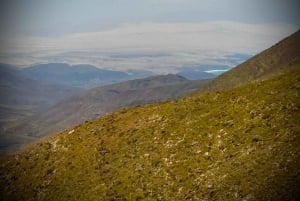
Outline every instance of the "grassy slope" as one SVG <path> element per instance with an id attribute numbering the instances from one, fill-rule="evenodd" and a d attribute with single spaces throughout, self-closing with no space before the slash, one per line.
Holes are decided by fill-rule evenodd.
<path id="1" fill-rule="evenodd" d="M 300 118 L 299 107 L 300 71 L 297 70 L 266 81 L 258 82 L 223 92 L 197 95 L 176 101 L 123 110 L 104 117 L 96 121 L 88 122 L 69 131 L 64 132 L 25 149 L 5 162 L 1 166 L 1 200 L 139 200 L 292 200 L 299 196 L 297 187 L 300 183 L 300 141 L 299 134 Z"/>

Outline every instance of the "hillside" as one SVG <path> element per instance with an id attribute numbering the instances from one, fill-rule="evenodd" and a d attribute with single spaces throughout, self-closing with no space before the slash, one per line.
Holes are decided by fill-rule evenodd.
<path id="1" fill-rule="evenodd" d="M 165 75 L 161 76 L 157 76 L 141 79 L 128 81 L 117 84 L 100 87 L 88 90 L 63 101 L 44 111 L 25 120 L 9 130 L 7 132 L 11 135 L 27 136 L 33 139 L 38 138 L 73 127 L 85 121 L 97 118 L 107 113 L 109 113 L 125 107 L 140 105 L 175 99 L 187 94 L 196 89 L 202 84 L 207 83 L 208 80 L 196 81 L 190 81 L 178 75 Z"/>
<path id="2" fill-rule="evenodd" d="M 273 78 L 225 91 L 193 96 L 175 101 L 127 109 L 106 116 L 96 121 L 86 123 L 32 145 L 7 160 L 0 167 L 1 196 L 3 200 L 142 200 L 279 200 L 296 200 L 300 196 L 298 187 L 300 183 L 300 140 L 299 136 L 300 126 L 300 101 L 299 97 L 300 73 L 299 69 Z"/>
<path id="3" fill-rule="evenodd" d="M 80 64 L 82 65 L 72 65 L 61 63 L 50 63 L 48 64 L 41 64 L 22 69 L 25 74 L 32 79 L 50 82 L 51 83 L 67 85 L 72 87 L 89 88 L 116 83 L 123 81 L 147 77 L 152 75 L 152 73 L 147 71 L 130 71 L 129 73 L 125 72 L 109 70 L 101 69 L 94 67 L 96 66 Z"/>
<path id="4" fill-rule="evenodd" d="M 300 29 L 297 32 L 286 38 L 273 46 L 250 59 L 227 72 L 221 75 L 206 85 L 202 87 L 201 91 L 214 91 L 218 90 L 227 89 L 245 84 L 255 80 L 261 80 L 280 73 L 285 71 L 287 69 L 292 69 L 300 67 Z"/>

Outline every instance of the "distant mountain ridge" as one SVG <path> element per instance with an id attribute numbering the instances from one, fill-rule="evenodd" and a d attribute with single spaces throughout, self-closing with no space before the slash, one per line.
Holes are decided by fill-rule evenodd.
<path id="1" fill-rule="evenodd" d="M 76 87 L 85 88 L 87 89 L 100 86 L 108 85 L 124 81 L 144 78 L 157 75 L 154 73 L 149 71 L 143 70 L 137 70 L 121 71 L 109 70 L 98 68 L 94 66 L 85 64 L 75 65 L 71 65 L 63 63 L 49 63 L 47 64 L 41 64 L 22 69 L 25 74 L 32 79 L 40 80 L 45 81 L 52 83 L 61 84 Z M 209 79 L 216 77 L 214 74 L 205 72 L 205 70 L 223 69 L 227 69 L 230 67 L 223 65 L 200 65 L 202 66 L 188 67 L 182 67 L 177 70 L 180 71 L 176 74 L 186 78 L 190 80 L 194 80 Z"/>
<path id="2" fill-rule="evenodd" d="M 99 87 L 84 91 L 77 95 L 71 97 L 53 106 L 39 114 L 32 116 L 20 124 L 8 131 L 12 136 L 14 133 L 31 137 L 39 137 L 51 134 L 74 126 L 87 120 L 91 120 L 125 107 L 130 107 L 169 100 L 173 100 L 189 93 L 197 89 L 202 84 L 207 83 L 207 80 L 190 81 L 183 77 L 182 76 L 169 74 L 169 75 L 156 76 L 143 79 L 132 80 L 116 84 Z"/>
<path id="3" fill-rule="evenodd" d="M 129 73 L 118 71 L 108 70 L 96 68 L 95 66 L 83 64 L 77 65 L 71 65 L 63 63 L 49 63 L 47 64 L 42 64 L 36 65 L 23 69 L 23 72 L 29 77 L 33 79 L 46 81 L 52 83 L 61 84 L 69 86 L 84 88 L 91 88 L 99 86 L 106 85 L 128 80 L 142 78 L 154 75 L 150 72 L 146 71 L 140 71 L 136 70 Z"/>
<path id="4" fill-rule="evenodd" d="M 207 80 L 199 81 L 190 81 L 179 75 L 165 75 L 133 80 L 138 77 L 144 77 L 153 73 L 146 71 L 132 70 L 128 72 L 113 71 L 100 69 L 90 65 L 71 65 L 59 63 L 52 63 L 38 65 L 27 68 L 19 68 L 4 64 L 0 65 L 1 87 L 0 109 L 1 113 L 0 126 L 0 150 L 13 150 L 23 144 L 34 139 L 38 136 L 44 136 L 76 125 L 84 121 L 98 117 L 121 108 L 168 100 L 172 100 L 197 89 L 199 85 L 207 82 Z M 123 80 L 130 80 L 130 81 L 108 86 L 101 89 L 96 89 L 92 90 L 88 93 L 83 92 L 79 99 L 77 95 L 59 104 L 58 102 L 78 93 L 83 88 L 88 88 L 113 82 L 119 82 Z M 212 77 L 207 73 L 201 74 L 192 73 L 193 78 L 203 78 Z M 186 74 L 193 69 L 185 69 Z M 72 86 L 79 86 L 79 88 Z"/>

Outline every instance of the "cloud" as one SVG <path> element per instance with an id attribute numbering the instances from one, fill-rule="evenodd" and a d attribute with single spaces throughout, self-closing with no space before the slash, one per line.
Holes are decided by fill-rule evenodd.
<path id="1" fill-rule="evenodd" d="M 134 69 L 144 69 L 151 70 L 155 72 L 173 72 L 177 69 L 183 66 L 193 66 L 209 64 L 235 65 L 235 63 L 226 63 L 228 56 L 236 54 L 242 54 L 253 55 L 269 47 L 283 38 L 296 31 L 298 27 L 286 24 L 249 24 L 226 21 L 213 21 L 215 22 L 192 23 L 155 23 L 149 22 L 133 24 L 125 24 L 119 27 L 109 30 L 98 32 L 82 33 L 67 35 L 59 37 L 27 37 L 23 36 L 9 37 L 2 38 L 5 48 L 1 48 L 0 57 L 1 62 L 22 65 L 30 65 L 34 63 L 61 62 L 65 62 L 73 64 L 84 63 L 95 65 L 101 68 L 106 68 L 123 70 Z"/>

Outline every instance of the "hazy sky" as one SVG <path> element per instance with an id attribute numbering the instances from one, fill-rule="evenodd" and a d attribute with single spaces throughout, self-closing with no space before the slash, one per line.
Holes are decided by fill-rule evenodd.
<path id="1" fill-rule="evenodd" d="M 299 0 L 1 0 L 1 31 L 26 34 L 43 35 L 52 35 L 81 32 L 99 31 L 112 28 L 125 23 L 156 22 L 194 22 L 217 21 L 231 21 L 258 24 L 267 23 L 286 23 L 300 25 Z"/>
<path id="2" fill-rule="evenodd" d="M 53 62 L 88 63 L 103 67 L 124 69 L 133 68 L 156 68 L 168 68 L 209 63 L 219 55 L 221 58 L 227 55 L 239 53 L 244 54 L 254 54 L 269 46 L 300 28 L 300 12 L 298 0 L 1 0 L 0 15 L 0 27 L 1 41 L 0 62 L 5 62 L 23 66 L 38 63 Z M 143 55 L 134 57 L 138 53 Z M 116 55 L 122 55 L 116 59 Z"/>

